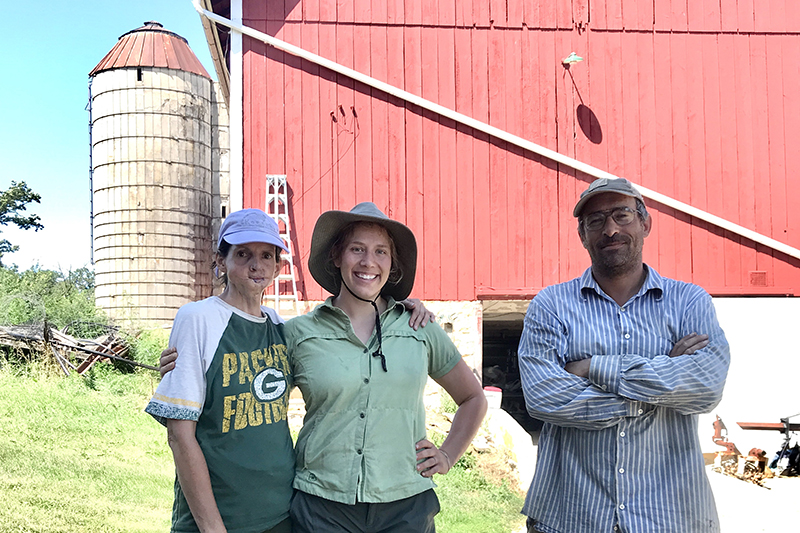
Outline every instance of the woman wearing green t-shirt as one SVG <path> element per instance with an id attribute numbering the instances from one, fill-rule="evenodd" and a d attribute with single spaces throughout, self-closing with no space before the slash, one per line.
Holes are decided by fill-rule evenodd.
<path id="1" fill-rule="evenodd" d="M 146 411 L 166 426 L 176 468 L 175 494 L 171 532 L 292 533 L 289 512 L 295 463 L 287 417 L 288 399 L 291 386 L 291 367 L 287 356 L 283 321 L 273 310 L 261 306 L 262 293 L 280 271 L 280 250 L 286 250 L 276 223 L 261 210 L 247 209 L 230 214 L 221 227 L 215 263 L 227 282 L 222 294 L 182 306 L 175 317 L 169 345 L 180 350 L 181 363 L 161 381 Z"/>

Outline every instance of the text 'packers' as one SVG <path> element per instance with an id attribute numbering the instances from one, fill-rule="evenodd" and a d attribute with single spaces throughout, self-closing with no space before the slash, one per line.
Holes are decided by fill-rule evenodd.
<path id="1" fill-rule="evenodd" d="M 288 372 L 289 366 L 286 346 L 282 344 L 275 344 L 268 348 L 256 350 L 249 353 L 243 352 L 238 354 L 232 353 L 224 353 L 222 364 L 223 387 L 230 386 L 232 376 L 237 378 L 240 385 L 252 382 L 257 374 L 270 367 L 282 369 Z"/>

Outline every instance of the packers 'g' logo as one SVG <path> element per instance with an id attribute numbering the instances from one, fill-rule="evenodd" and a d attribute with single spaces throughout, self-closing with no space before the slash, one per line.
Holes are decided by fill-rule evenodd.
<path id="1" fill-rule="evenodd" d="M 275 400 L 283 395 L 287 387 L 287 383 L 286 378 L 283 372 L 275 368 L 268 368 L 255 376 L 252 387 L 253 393 L 257 400 L 263 402 Z"/>

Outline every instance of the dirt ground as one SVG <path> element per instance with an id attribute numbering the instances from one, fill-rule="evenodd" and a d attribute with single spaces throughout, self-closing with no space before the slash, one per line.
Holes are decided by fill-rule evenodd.
<path id="1" fill-rule="evenodd" d="M 720 520 L 722 533 L 787 533 L 800 531 L 800 477 L 771 478 L 765 481 L 766 488 L 712 471 L 708 468 L 708 477 L 713 490 Z"/>

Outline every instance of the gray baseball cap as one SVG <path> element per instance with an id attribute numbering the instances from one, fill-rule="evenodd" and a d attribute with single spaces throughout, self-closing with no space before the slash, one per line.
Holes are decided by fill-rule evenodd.
<path id="1" fill-rule="evenodd" d="M 606 178 L 600 178 L 591 183 L 587 189 L 581 193 L 580 198 L 573 210 L 573 216 L 579 217 L 584 206 L 591 198 L 599 194 L 610 192 L 636 198 L 644 203 L 642 195 L 627 179 L 621 178 L 614 179 Z"/>

